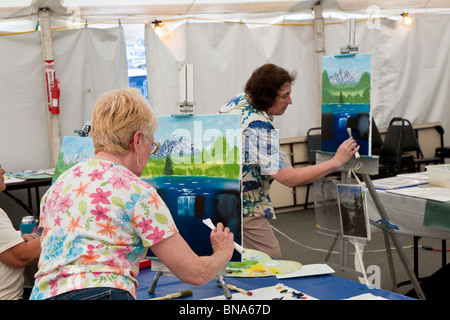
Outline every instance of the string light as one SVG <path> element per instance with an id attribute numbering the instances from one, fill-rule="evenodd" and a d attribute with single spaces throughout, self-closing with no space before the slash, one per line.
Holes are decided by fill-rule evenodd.
<path id="1" fill-rule="evenodd" d="M 401 22 L 404 27 L 409 28 L 413 26 L 414 22 L 414 20 L 410 17 L 408 13 L 402 13 L 401 16 L 402 16 L 402 20 Z"/>
<path id="2" fill-rule="evenodd" d="M 162 21 L 156 19 L 151 23 L 154 24 L 154 30 L 156 34 L 160 37 L 161 37 L 167 32 L 167 28 L 166 27 Z"/>

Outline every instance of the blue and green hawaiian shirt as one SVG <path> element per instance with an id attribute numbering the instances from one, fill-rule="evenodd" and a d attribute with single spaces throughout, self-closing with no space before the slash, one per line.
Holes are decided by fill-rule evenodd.
<path id="1" fill-rule="evenodd" d="M 273 205 L 269 195 L 270 186 L 274 179 L 270 175 L 281 169 L 292 166 L 287 156 L 280 148 L 278 129 L 275 129 L 273 125 L 273 118 L 263 111 L 259 111 L 250 105 L 247 98 L 247 95 L 242 93 L 234 97 L 219 109 L 219 113 L 241 113 L 242 145 L 242 157 L 243 161 L 242 172 L 243 196 L 243 216 L 258 216 L 270 219 L 276 218 Z"/>

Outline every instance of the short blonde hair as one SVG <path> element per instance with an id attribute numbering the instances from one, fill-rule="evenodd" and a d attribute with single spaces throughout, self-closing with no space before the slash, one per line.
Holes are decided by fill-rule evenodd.
<path id="1" fill-rule="evenodd" d="M 91 134 L 96 154 L 101 151 L 105 151 L 115 154 L 126 154 L 131 150 L 130 146 L 130 142 L 134 134 L 140 130 L 147 138 L 157 130 L 157 117 L 145 98 L 138 89 L 130 88 L 124 88 L 102 95 L 96 103 L 93 109 L 91 123 Z"/>

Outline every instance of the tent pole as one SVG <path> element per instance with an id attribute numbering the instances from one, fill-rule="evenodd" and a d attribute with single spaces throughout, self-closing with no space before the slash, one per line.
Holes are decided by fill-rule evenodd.
<path id="1" fill-rule="evenodd" d="M 317 111 L 318 109 L 318 119 L 321 119 L 322 93 L 322 58 L 325 53 L 324 38 L 324 20 L 322 14 L 322 7 L 320 1 L 315 4 L 313 8 L 314 14 L 314 30 L 315 46 L 315 50 L 317 54 L 317 66 L 319 78 L 317 89 L 318 99 Z"/>
<path id="2" fill-rule="evenodd" d="M 42 53 L 45 70 L 48 66 L 50 62 L 53 67 L 53 47 L 50 23 L 50 10 L 43 8 L 39 10 L 39 18 L 41 38 Z M 47 108 L 49 136 L 51 159 L 52 168 L 56 166 L 57 161 L 61 144 L 59 114 L 52 114 Z M 49 79 L 47 71 L 46 72 L 47 79 L 46 88 L 48 101 L 51 102 L 51 88 L 53 87 L 55 78 L 53 73 L 53 79 Z"/>

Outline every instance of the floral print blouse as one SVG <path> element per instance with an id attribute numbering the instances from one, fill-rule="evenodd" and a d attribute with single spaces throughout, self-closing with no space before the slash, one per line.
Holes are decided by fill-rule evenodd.
<path id="1" fill-rule="evenodd" d="M 138 286 L 137 277 L 139 270 L 139 263 L 146 256 L 147 248 L 178 232 L 168 208 L 152 186 L 143 181 L 123 166 L 102 160 L 90 159 L 81 162 L 64 172 L 48 190 L 41 200 L 40 226 L 44 228 L 41 240 L 42 253 L 39 260 L 35 283 L 30 299 L 35 300 L 44 299 L 73 290 L 96 287 L 111 287 L 126 290 L 135 298 Z"/>
<path id="2" fill-rule="evenodd" d="M 243 164 L 242 171 L 243 195 L 243 216 L 257 216 L 272 219 L 276 218 L 274 208 L 269 195 L 270 186 L 273 181 L 271 174 L 280 169 L 286 168 L 292 166 L 287 156 L 280 148 L 278 129 L 275 129 L 273 125 L 273 118 L 263 111 L 260 111 L 252 107 L 248 102 L 247 95 L 242 93 L 234 97 L 219 109 L 219 113 L 241 113 L 241 119 Z"/>

